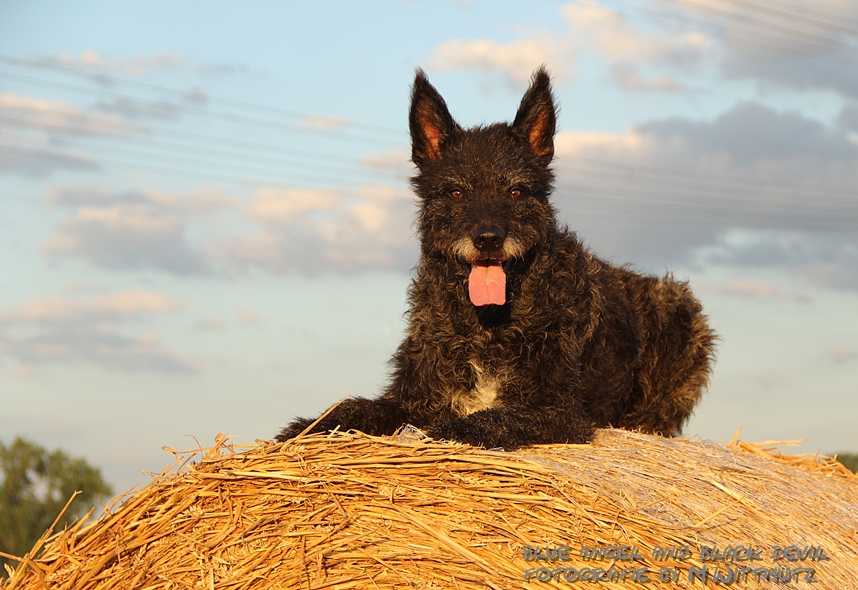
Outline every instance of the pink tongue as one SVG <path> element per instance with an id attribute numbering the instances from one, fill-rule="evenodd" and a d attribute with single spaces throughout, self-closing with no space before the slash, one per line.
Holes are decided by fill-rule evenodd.
<path id="1" fill-rule="evenodd" d="M 484 266 L 473 264 L 469 277 L 469 295 L 472 302 L 475 306 L 482 306 L 492 304 L 503 305 L 505 302 L 506 280 L 506 276 L 500 264 L 495 264 Z"/>

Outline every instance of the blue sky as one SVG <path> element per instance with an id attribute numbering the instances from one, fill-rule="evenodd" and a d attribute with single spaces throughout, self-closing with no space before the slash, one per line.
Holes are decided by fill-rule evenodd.
<path id="1" fill-rule="evenodd" d="M 721 338 L 712 385 L 685 432 L 688 436 L 727 441 L 740 426 L 748 440 L 809 439 L 797 451 L 855 451 L 858 369 L 858 214 L 858 5 L 846 1 L 608 0 L 592 2 L 403 1 L 345 2 L 0 2 L 0 440 L 20 435 L 83 456 L 101 468 L 118 491 L 147 480 L 141 470 L 159 470 L 173 458 L 162 450 L 210 443 L 220 431 L 246 443 L 271 436 L 295 416 L 316 414 L 346 395 L 375 395 L 387 378 L 386 362 L 401 338 L 410 270 L 416 261 L 406 115 L 414 68 L 422 66 L 464 126 L 512 118 L 531 71 L 544 62 L 551 69 L 560 106 L 555 203 L 563 220 L 605 259 L 690 280 Z"/>

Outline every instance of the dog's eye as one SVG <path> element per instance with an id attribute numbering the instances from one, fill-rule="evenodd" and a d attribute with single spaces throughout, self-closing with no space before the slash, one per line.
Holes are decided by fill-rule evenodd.
<path id="1" fill-rule="evenodd" d="M 461 199 L 463 196 L 463 191 L 460 189 L 454 189 L 449 192 L 450 196 L 456 199 Z"/>
<path id="2" fill-rule="evenodd" d="M 513 198 L 519 198 L 522 194 L 522 190 L 517 188 L 516 189 L 512 189 L 510 192 L 510 196 Z"/>

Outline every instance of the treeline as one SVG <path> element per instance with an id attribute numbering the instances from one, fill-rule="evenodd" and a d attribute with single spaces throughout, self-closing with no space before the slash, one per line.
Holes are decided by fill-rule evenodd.
<path id="1" fill-rule="evenodd" d="M 57 524 L 58 530 L 87 514 L 93 506 L 113 495 L 111 488 L 103 479 L 100 470 L 87 464 L 85 460 L 71 457 L 59 449 L 51 452 L 35 444 L 18 437 L 9 446 L 0 441 L 0 552 L 14 556 L 22 556 L 31 550 L 40 537 L 54 522 L 68 501 L 76 491 L 81 491 Z M 18 566 L 18 561 L 0 555 L 0 576 L 7 576 L 5 565 Z"/>
<path id="2" fill-rule="evenodd" d="M 858 473 L 858 453 L 843 453 L 836 456 L 837 460 L 850 470 L 854 472 Z"/>

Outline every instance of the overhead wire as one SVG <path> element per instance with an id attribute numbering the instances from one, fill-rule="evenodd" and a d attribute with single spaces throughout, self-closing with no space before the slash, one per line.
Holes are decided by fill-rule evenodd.
<path id="1" fill-rule="evenodd" d="M 766 210 L 744 206 L 739 212 L 734 207 L 725 207 L 717 202 L 700 202 L 689 199 L 686 193 L 678 200 L 666 199 L 664 193 L 648 192 L 628 188 L 585 185 L 565 181 L 560 183 L 555 198 L 573 210 L 629 219 L 658 217 L 698 225 L 710 225 L 713 220 L 735 220 L 738 212 L 744 220 L 767 226 L 782 225 L 826 227 L 830 229 L 850 229 L 858 222 L 858 213 L 846 214 L 842 211 L 824 215 L 811 211 L 791 211 L 782 209 Z M 161 164 L 141 163 L 137 155 L 131 162 L 113 157 L 99 157 L 98 162 L 138 170 L 143 170 L 186 178 L 191 176 L 210 181 L 217 179 L 239 185 L 272 185 L 282 178 L 257 174 L 225 175 L 223 167 L 202 172 L 192 168 L 177 168 L 175 159 L 168 158 L 160 159 Z M 38 158 L 46 156 L 70 156 L 64 153 L 49 151 L 40 146 L 36 148 L 23 148 L 17 145 L 11 146 L 0 140 L 0 150 L 20 156 Z M 341 189 L 342 185 L 324 176 L 300 175 L 311 186 Z M 386 201 L 391 198 L 390 193 L 375 196 L 371 191 L 360 194 L 362 199 L 378 199 Z M 393 199 L 412 200 L 414 196 L 403 190 L 392 193 Z M 621 204 L 624 209 L 616 210 L 605 207 L 609 203 Z M 631 200 L 622 195 L 632 195 Z"/>
<path id="2" fill-rule="evenodd" d="M 206 146 L 212 143 L 262 152 L 267 155 L 253 157 L 275 161 L 268 154 L 277 152 L 311 161 L 321 159 L 341 163 L 356 163 L 354 157 L 228 138 L 152 126 L 148 124 L 142 127 L 129 129 L 125 132 L 106 130 L 97 126 L 86 127 L 62 122 L 57 124 L 56 129 L 46 131 L 54 133 L 65 133 L 65 141 L 79 141 L 79 135 L 95 135 L 123 140 L 157 144 L 164 147 L 176 147 L 185 150 L 189 149 L 242 159 L 250 156 L 234 150 L 215 150 L 211 148 L 195 146 L 193 142 L 202 142 Z M 653 176 L 672 178 L 672 183 L 677 178 L 695 185 L 723 188 L 739 188 L 743 189 L 764 188 L 786 193 L 791 192 L 803 197 L 810 196 L 828 196 L 838 193 L 849 196 L 858 195 L 855 189 L 844 187 L 814 185 L 785 181 L 766 180 L 696 171 L 684 171 L 676 169 L 591 158 L 580 156 L 571 156 L 572 164 L 561 161 L 555 165 L 557 169 L 580 170 L 582 161 L 594 164 L 596 169 L 608 168 L 613 171 L 604 174 L 615 176 L 637 171 L 636 178 L 651 181 L 651 177 L 642 177 L 639 172 L 645 172 Z M 0 106 L 0 121 L 32 128 L 40 128 L 39 121 L 27 117 L 28 111 L 11 109 Z M 149 137 L 150 133 L 185 140 L 190 146 L 174 144 Z M 41 106 L 39 111 L 52 113 L 58 116 L 69 114 L 64 111 Z M 303 162 L 287 160 L 277 160 L 287 165 L 306 166 Z M 330 170 L 342 171 L 355 169 L 330 166 Z M 407 175 L 399 175 L 400 180 L 406 179 Z M 9 116 L 5 112 L 23 116 Z M 124 96 L 132 100 L 137 97 Z M 403 158 L 406 158 L 403 144 Z"/>
<path id="3" fill-rule="evenodd" d="M 754 24 L 759 24 L 765 30 L 774 30 L 787 34 L 784 38 L 794 42 L 796 34 L 805 40 L 822 47 L 829 47 L 832 43 L 844 46 L 848 48 L 858 49 L 858 45 L 846 42 L 841 36 L 834 37 L 780 24 L 760 17 L 753 14 L 754 5 L 749 3 L 727 3 L 732 7 L 739 9 L 740 11 L 719 7 L 717 1 L 713 3 L 699 0 L 678 0 L 679 4 L 695 7 L 730 18 L 750 18 Z M 795 20 L 802 20 L 806 23 L 811 21 L 801 18 L 797 15 L 793 15 Z"/>
<path id="4" fill-rule="evenodd" d="M 356 161 L 354 157 L 319 151 L 286 147 L 269 143 L 222 137 L 172 129 L 148 124 L 135 129 L 139 134 L 113 132 L 93 127 L 77 129 L 87 134 L 135 140 L 146 134 L 154 134 L 186 141 L 192 145 L 194 141 L 203 142 L 206 146 L 212 143 L 268 153 L 275 152 L 301 158 L 352 164 Z M 14 124 L 17 120 L 26 125 L 29 120 L 3 115 L 7 121 Z M 22 112 L 0 106 L 0 112 L 9 111 L 18 114 Z M 55 113 L 61 115 L 62 111 L 42 107 L 43 111 Z M 38 122 L 34 121 L 31 127 L 36 128 Z"/>
<path id="5" fill-rule="evenodd" d="M 72 67 L 43 60 L 32 60 L 0 54 L 0 61 L 12 64 L 33 68 L 46 68 L 64 72 L 73 75 L 96 81 L 102 80 L 112 84 L 118 84 L 132 86 L 152 91 L 165 92 L 184 98 L 194 91 L 185 91 L 161 85 L 109 75 L 91 72 L 85 69 Z M 289 109 L 228 98 L 219 97 L 205 94 L 206 101 L 219 102 L 236 106 L 241 108 L 303 120 L 314 114 Z M 367 131 L 400 137 L 404 131 L 400 129 L 357 121 L 348 121 L 349 126 Z M 325 119 L 336 120 L 330 117 L 321 117 Z"/>
<path id="6" fill-rule="evenodd" d="M 179 167 L 161 164 L 142 163 L 136 160 L 127 161 L 108 156 L 92 162 L 97 168 L 99 163 L 105 163 L 125 169 L 146 171 L 184 179 L 193 178 L 211 182 L 216 179 L 220 182 L 240 186 L 263 186 L 282 185 L 282 178 L 271 176 L 232 174 L 226 174 L 221 171 L 201 171 L 185 167 Z M 5 152 L 13 156 L 39 160 L 46 156 L 60 156 L 69 157 L 69 153 L 53 152 L 42 147 L 23 147 L 0 140 L 0 152 Z M 384 194 L 375 194 L 372 190 L 373 186 L 384 185 L 384 183 L 375 183 L 366 191 L 362 191 L 358 198 L 362 200 L 374 200 L 389 201 L 391 196 L 398 200 L 412 200 L 412 195 L 405 191 L 391 193 L 386 190 Z M 321 188 L 342 189 L 342 183 L 332 182 L 328 176 L 302 175 L 307 184 L 300 185 Z M 86 162 L 79 159 L 78 163 Z"/>
<path id="7" fill-rule="evenodd" d="M 598 170 L 600 176 L 616 178 L 626 178 L 633 181 L 653 182 L 670 181 L 670 187 L 689 186 L 716 190 L 725 189 L 758 192 L 764 191 L 797 196 L 802 202 L 809 198 L 823 197 L 830 199 L 838 199 L 845 204 L 858 204 L 858 189 L 831 185 L 816 185 L 785 181 L 778 181 L 696 171 L 683 171 L 650 165 L 622 163 L 577 155 L 569 157 L 569 163 L 562 163 L 555 165 L 555 169 L 571 171 L 582 168 L 575 161 L 592 163 L 596 166 L 584 167 L 585 170 Z"/>
<path id="8" fill-rule="evenodd" d="M 623 6 L 623 12 L 653 22 L 675 26 L 691 27 L 695 30 L 707 32 L 722 38 L 733 40 L 763 49 L 777 49 L 783 54 L 795 54 L 798 49 L 818 59 L 824 59 L 828 62 L 842 65 L 853 66 L 858 62 L 858 55 L 851 53 L 832 53 L 830 46 L 838 41 L 832 37 L 826 44 L 808 43 L 800 39 L 785 37 L 758 27 L 747 27 L 732 21 L 729 28 L 688 14 L 688 12 L 679 13 L 673 10 L 642 6 L 629 0 L 588 0 L 590 4 L 612 8 L 615 3 Z"/>
<path id="9" fill-rule="evenodd" d="M 801 191 L 794 186 L 774 187 L 764 184 L 749 185 L 745 180 L 740 186 L 746 196 L 724 193 L 722 189 L 736 188 L 736 184 L 701 182 L 690 174 L 683 179 L 672 178 L 666 191 L 660 173 L 672 171 L 655 167 L 639 167 L 639 171 L 631 176 L 613 163 L 599 162 L 610 167 L 607 172 L 602 168 L 577 164 L 573 163 L 557 165 L 557 170 L 578 176 L 594 176 L 598 179 L 611 182 L 600 187 L 579 185 L 573 186 L 590 190 L 612 191 L 652 205 L 666 205 L 665 196 L 691 203 L 694 198 L 715 198 L 710 202 L 691 206 L 704 211 L 711 208 L 714 202 L 722 211 L 725 206 L 746 212 L 755 205 L 779 206 L 783 213 L 785 205 L 806 205 L 808 197 L 832 197 L 818 191 L 814 192 Z M 378 184 L 388 184 L 388 179 L 379 180 L 378 176 L 386 176 L 393 181 L 390 186 L 402 186 L 408 176 L 394 175 L 387 171 L 352 169 L 287 161 L 256 155 L 244 154 L 195 146 L 191 152 L 201 158 L 188 158 L 188 148 L 180 146 L 182 155 L 145 152 L 141 150 L 118 148 L 114 146 L 93 146 L 97 149 L 108 149 L 113 156 L 125 154 L 147 161 L 165 161 L 174 166 L 184 164 L 197 171 L 201 168 L 222 170 L 226 168 L 248 175 L 263 175 L 272 181 L 295 180 L 293 172 L 285 171 L 293 176 L 277 177 L 279 165 L 304 171 L 308 168 L 329 173 L 323 177 L 299 173 L 298 178 L 317 182 L 322 178 L 330 184 L 331 180 L 343 181 L 354 179 L 367 182 L 371 180 Z M 169 150 L 176 147 L 169 143 L 147 138 L 137 138 L 131 135 L 90 129 L 67 124 L 65 130 L 79 134 L 88 132 L 153 144 L 158 148 Z M 813 212 L 794 210 L 793 215 L 820 215 L 820 209 L 858 208 L 858 199 L 839 203 L 814 203 Z M 63 138 L 63 143 L 79 145 L 88 139 L 77 134 Z M 270 166 L 237 165 L 234 160 L 268 161 Z M 0 120 L 26 124 L 26 119 L 10 117 L 0 114 Z M 655 185 L 659 192 L 647 191 L 636 185 L 640 183 Z M 761 198 L 749 203 L 746 197 L 749 192 L 758 194 Z M 765 193 L 776 192 L 774 199 Z M 13 147 L 6 141 L 6 147 Z"/>
<path id="10" fill-rule="evenodd" d="M 846 35 L 858 36 L 858 28 L 846 27 L 842 24 L 811 18 L 788 11 L 748 0 L 742 0 L 741 3 L 729 0 L 726 0 L 726 3 L 734 6 L 746 8 L 769 14 L 773 16 L 801 24 L 806 24 L 828 30 L 848 34 Z"/>
<path id="11" fill-rule="evenodd" d="M 825 208 L 816 203 L 805 208 L 786 208 L 782 203 L 758 201 L 748 202 L 739 207 L 721 198 L 709 198 L 699 193 L 688 199 L 688 193 L 680 194 L 618 186 L 608 187 L 583 184 L 565 181 L 559 185 L 565 188 L 564 193 L 579 194 L 583 191 L 592 194 L 598 194 L 599 198 L 621 200 L 625 202 L 649 205 L 660 205 L 708 214 L 721 214 L 733 216 L 740 212 L 744 216 L 754 216 L 763 215 L 783 218 L 810 219 L 823 221 L 838 222 L 845 220 L 849 223 L 858 222 L 858 205 L 845 209 L 841 206 Z M 634 196 L 634 199 L 623 199 L 622 195 Z M 669 197 L 685 197 L 679 199 Z M 824 212 L 819 209 L 829 209 Z"/>
<path id="12" fill-rule="evenodd" d="M 587 185 L 566 180 L 558 184 L 557 199 L 580 210 L 585 204 L 575 199 L 581 197 L 597 198 L 598 202 L 587 202 L 584 210 L 603 210 L 599 203 L 613 202 L 633 207 L 669 211 L 675 218 L 679 213 L 685 222 L 694 217 L 705 219 L 733 219 L 739 213 L 746 219 L 774 221 L 790 221 L 813 224 L 826 223 L 837 227 L 858 223 L 858 207 L 853 207 L 851 212 L 840 207 L 820 207 L 818 203 L 811 209 L 787 209 L 780 203 L 770 203 L 775 209 L 762 208 L 768 203 L 758 202 L 746 203 L 739 207 L 724 201 L 723 196 L 702 200 L 706 196 L 699 193 L 666 193 L 662 191 L 645 191 L 635 187 Z M 190 173 L 208 180 L 227 179 L 239 184 L 271 184 L 283 181 L 271 170 L 224 165 L 185 158 L 159 157 L 131 152 L 132 161 L 122 160 L 122 153 L 116 153 L 88 163 L 102 162 L 157 171 L 169 171 L 185 178 Z M 49 151 L 42 146 L 23 147 L 0 140 L 0 150 L 8 152 L 23 149 L 31 157 L 51 156 L 58 157 L 75 155 Z M 335 182 L 328 176 L 301 174 L 300 179 L 314 186 L 341 188 L 343 183 Z M 408 200 L 412 198 L 406 190 L 394 193 L 396 199 Z M 237 177 L 225 174 L 227 170 L 236 170 Z M 364 193 L 363 198 L 373 198 L 373 193 Z M 376 186 L 388 184 L 383 182 L 375 182 Z M 77 164 L 88 162 L 78 158 Z M 394 189 L 402 185 L 391 184 Z M 388 195 L 378 197 L 387 200 Z"/>
<path id="13" fill-rule="evenodd" d="M 147 132 L 151 131 L 176 137 L 184 137 L 201 140 L 207 142 L 221 142 L 251 148 L 258 148 L 266 150 L 274 150 L 297 155 L 306 155 L 310 157 L 344 161 L 354 161 L 353 157 L 332 155 L 328 152 L 313 151 L 302 149 L 287 148 L 270 144 L 261 144 L 256 142 L 214 137 L 209 135 L 197 134 L 183 131 L 171 130 L 161 127 L 154 127 L 147 124 L 143 130 Z M 704 176 L 723 178 L 729 178 L 725 175 L 715 175 L 696 172 L 688 172 L 674 169 L 660 168 L 661 172 L 668 174 Z M 771 180 L 761 181 L 734 176 L 730 178 L 735 181 L 762 182 L 785 185 L 797 185 L 797 183 L 772 181 Z M 622 162 L 610 162 L 611 165 L 627 168 L 650 169 L 656 169 L 652 166 L 644 166 Z M 132 100 L 143 100 L 156 104 L 159 102 L 126 94 L 114 93 L 124 98 Z M 99 93 L 100 89 L 86 88 L 78 88 L 89 93 Z M 99 130 L 93 130 L 92 133 L 106 133 Z M 397 146 L 404 148 L 404 143 L 398 143 Z M 41 82 L 55 83 L 51 81 L 37 80 Z M 593 158 L 578 158 L 595 161 Z M 319 132 L 312 129 L 313 134 Z M 608 161 L 602 160 L 600 162 L 609 163 Z M 161 85 L 157 88 L 166 88 Z M 4 73 L 0 71 L 0 77 Z M 841 190 L 853 190 L 845 188 Z M 33 77 L 29 79 L 36 81 Z"/>
<path id="14" fill-rule="evenodd" d="M 187 103 L 178 103 L 137 97 L 135 100 L 157 106 L 169 106 L 181 111 L 190 111 L 208 116 L 255 126 L 261 126 L 267 129 L 274 127 L 285 131 L 303 134 L 307 134 L 345 141 L 391 147 L 402 143 L 392 140 L 363 136 L 327 129 L 316 129 L 306 125 L 301 125 L 229 112 L 217 111 Z M 127 93 L 123 93 L 106 89 L 93 89 L 63 82 L 49 81 L 33 77 L 0 70 L 0 76 L 36 84 L 56 86 L 74 92 L 97 92 L 114 96 L 127 97 Z"/>
<path id="15" fill-rule="evenodd" d="M 237 173 L 252 175 L 257 174 L 266 174 L 270 178 L 278 178 L 276 169 L 257 166 L 244 165 L 221 161 L 215 161 L 172 154 L 157 154 L 149 153 L 138 150 L 129 150 L 115 147 L 111 147 L 109 157 L 113 159 L 117 157 L 131 157 L 145 161 L 156 162 L 165 162 L 174 166 L 181 165 L 187 166 L 192 169 L 229 170 L 233 170 Z M 292 180 L 312 179 L 314 181 L 323 180 L 330 183 L 333 178 L 340 181 L 350 179 L 339 173 L 335 175 L 329 174 L 323 175 L 304 172 L 290 172 L 288 178 Z M 389 184 L 388 182 L 381 180 L 372 182 L 374 184 Z M 0 143 L 10 148 L 14 145 L 0 140 Z M 364 177 L 361 182 L 371 182 Z M 284 177 L 280 176 L 281 182 Z"/>
<path id="16" fill-rule="evenodd" d="M 354 180 L 365 181 L 375 178 L 382 174 L 404 182 L 408 177 L 401 175 L 395 175 L 364 167 L 346 167 L 296 161 L 256 154 L 249 154 L 200 146 L 186 147 L 155 139 L 105 131 L 67 124 L 63 128 L 82 135 L 83 133 L 142 144 L 147 144 L 161 150 L 173 151 L 180 155 L 166 155 L 179 160 L 185 160 L 189 149 L 196 154 L 207 155 L 210 159 L 209 164 L 231 166 L 235 160 L 250 160 L 263 163 L 267 162 L 276 167 L 306 171 L 307 169 L 322 172 L 342 180 Z M 110 150 L 139 155 L 143 157 L 156 155 L 141 150 L 86 144 L 88 137 L 80 135 L 72 135 L 64 138 L 62 142 L 98 150 Z M 24 124 L 29 123 L 27 119 L 6 116 L 0 107 L 0 121 Z M 249 169 L 263 169 L 260 167 L 245 166 Z M 198 159 L 195 161 L 204 162 L 204 160 Z"/>
<path id="17" fill-rule="evenodd" d="M 560 163 L 556 169 L 574 175 L 594 176 L 604 183 L 599 186 L 563 183 L 575 194 L 600 192 L 600 198 L 617 201 L 617 197 L 604 194 L 608 190 L 624 196 L 619 198 L 635 207 L 670 207 L 676 214 L 680 209 L 694 215 L 758 216 L 771 215 L 770 211 L 753 211 L 740 197 L 727 193 L 724 189 L 738 189 L 765 199 L 752 204 L 780 207 L 778 215 L 785 219 L 809 217 L 829 223 L 852 222 L 853 216 L 824 216 L 820 210 L 845 206 L 850 210 L 857 192 L 846 187 L 821 186 L 677 170 L 581 157 L 574 157 L 570 164 Z M 356 158 L 212 136 L 162 128 L 147 127 L 147 131 L 183 139 L 191 146 L 177 146 L 183 156 L 155 154 L 133 149 L 89 145 L 88 149 L 110 149 L 114 156 L 125 152 L 129 157 L 148 159 L 150 168 L 181 175 L 183 168 L 205 176 L 199 168 L 215 168 L 219 178 L 237 178 L 223 173 L 226 168 L 244 173 L 244 178 L 259 182 L 265 175 L 278 172 L 277 167 L 303 169 L 308 167 L 329 173 L 323 176 L 289 172 L 273 182 L 288 182 L 302 177 L 308 181 L 332 184 L 342 180 L 361 179 L 387 174 L 395 186 L 401 186 L 407 176 L 355 167 L 324 166 L 313 161 L 319 159 L 355 164 Z M 103 93 L 123 99 L 193 111 L 207 116 L 224 117 L 236 123 L 276 126 L 288 132 L 320 134 L 330 139 L 370 143 L 375 139 L 364 134 L 336 133 L 239 114 L 219 111 L 193 105 L 144 98 L 104 88 L 87 87 L 0 71 L 0 75 L 29 83 L 52 86 L 79 93 Z M 147 137 L 66 126 L 77 134 L 86 132 L 124 141 L 148 143 L 166 151 L 173 148 L 172 144 Z M 311 164 L 198 146 L 195 142 L 216 143 L 254 151 L 276 151 L 309 160 Z M 0 55 L 0 61 L 26 67 L 49 67 L 93 79 L 96 74 L 78 69 Z M 262 110 L 294 118 L 306 117 L 307 113 L 218 98 L 239 108 Z M 107 76 L 111 84 L 137 85 L 141 88 L 183 96 L 188 93 L 167 87 Z M 783 205 L 803 205 L 807 198 L 841 199 L 840 205 L 815 203 L 806 210 L 787 210 Z M 264 159 L 274 165 L 275 169 L 224 162 L 222 158 L 239 159 Z M 403 131 L 349 121 L 351 127 L 405 136 Z M 134 164 L 99 155 L 98 160 L 118 165 L 130 166 Z M 694 199 L 716 197 L 719 204 L 696 204 Z M 78 145 L 85 142 L 77 137 L 65 137 L 64 141 Z M 646 191 L 636 184 L 654 185 L 659 191 Z M 387 146 L 405 147 L 403 143 L 384 140 Z M 203 157 L 187 158 L 188 149 Z M 624 179 L 629 168 L 637 172 Z M 675 189 L 682 186 L 687 190 L 678 194 Z M 167 161 L 170 166 L 150 164 Z M 0 115 L 0 120 L 9 120 L 8 115 Z M 4 142 L 5 150 L 15 146 Z"/>
<path id="18" fill-rule="evenodd" d="M 799 7 L 792 3 L 781 0 L 768 0 L 769 2 L 793 9 L 799 8 L 804 12 L 810 14 L 814 14 L 820 17 L 826 18 L 835 19 L 841 22 L 850 22 L 854 23 L 856 32 L 858 32 L 858 18 L 854 18 L 841 14 L 833 14 L 828 12 L 817 10 L 810 6 L 806 3 L 800 7 Z"/>

